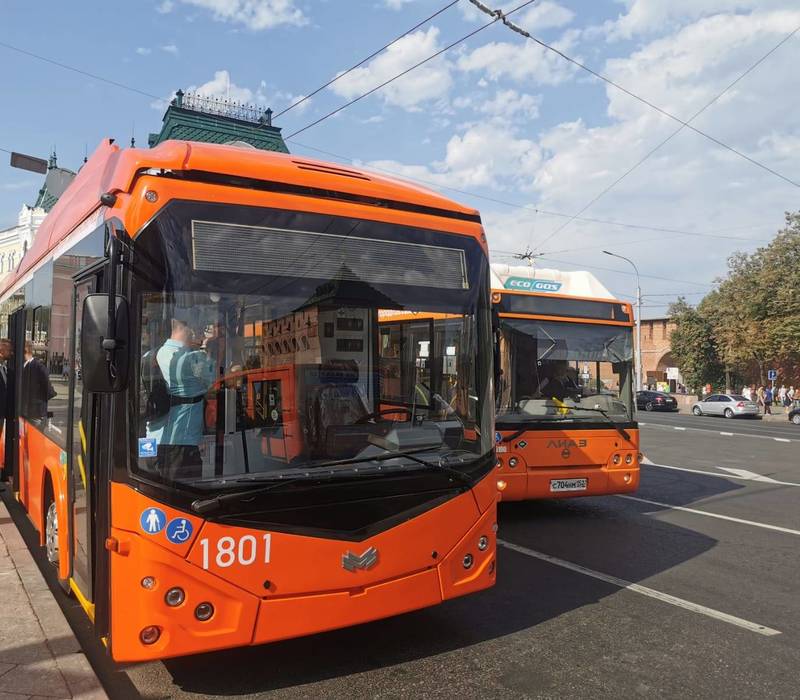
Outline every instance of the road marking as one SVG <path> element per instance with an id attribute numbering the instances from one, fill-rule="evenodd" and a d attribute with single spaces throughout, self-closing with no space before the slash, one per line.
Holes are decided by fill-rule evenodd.
<path id="1" fill-rule="evenodd" d="M 753 526 L 789 534 L 800 536 L 800 530 L 796 530 L 768 524 L 738 518 L 685 507 L 632 496 L 618 494 L 616 497 L 648 504 L 672 510 L 676 510 L 724 520 Z"/>
<path id="2" fill-rule="evenodd" d="M 731 432 L 726 432 L 720 431 L 720 433 L 718 434 L 725 436 L 732 436 L 735 434 Z"/>
<path id="3" fill-rule="evenodd" d="M 775 484 L 800 486 L 798 483 L 786 482 L 779 481 L 767 476 L 756 473 L 748 470 L 736 468 L 730 468 L 719 466 L 718 468 L 736 475 L 743 479 Z"/>
<path id="4" fill-rule="evenodd" d="M 731 473 L 725 474 L 721 474 L 717 472 L 713 472 L 670 465 L 656 464 L 644 456 L 640 464 L 646 466 L 650 466 L 659 468 L 675 470 L 704 475 L 714 476 L 719 478 L 723 478 L 747 480 L 769 483 L 776 485 L 796 486 L 800 486 L 800 483 L 780 481 L 745 470 L 721 467 L 716 467 Z"/>
<path id="5" fill-rule="evenodd" d="M 639 421 L 637 425 L 664 429 L 685 430 L 700 432 L 705 432 L 729 435 L 720 431 L 707 428 L 683 427 L 679 427 L 661 423 L 656 423 Z M 749 437 L 761 439 L 770 439 L 782 442 L 800 442 L 800 439 L 781 438 L 777 438 L 771 435 L 763 435 L 752 432 L 739 433 L 738 431 L 730 434 L 741 437 Z M 769 428 L 764 429 L 769 431 Z"/>
<path id="6" fill-rule="evenodd" d="M 537 551 L 498 539 L 497 543 L 506 548 L 516 552 L 605 582 L 616 586 L 660 601 L 675 606 L 722 621 L 765 636 L 781 635 L 780 631 L 704 606 L 617 577 L 593 570 L 571 562 Z"/>

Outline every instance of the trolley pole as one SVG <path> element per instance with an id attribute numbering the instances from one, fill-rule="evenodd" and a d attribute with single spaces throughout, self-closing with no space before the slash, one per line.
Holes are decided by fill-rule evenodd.
<path id="1" fill-rule="evenodd" d="M 637 310 L 636 317 L 636 329 L 637 335 L 636 346 L 636 390 L 640 392 L 643 388 L 643 375 L 641 325 L 641 304 L 642 300 L 639 271 L 634 262 L 628 258 L 603 249 L 604 254 L 621 259 L 629 263 L 633 267 L 636 277 L 637 284 L 636 295 Z"/>

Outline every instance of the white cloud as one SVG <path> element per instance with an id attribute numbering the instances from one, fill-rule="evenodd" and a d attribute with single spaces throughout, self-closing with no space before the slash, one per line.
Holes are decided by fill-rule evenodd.
<path id="1" fill-rule="evenodd" d="M 428 57 L 440 49 L 438 28 L 431 27 L 426 30 L 420 30 L 402 38 L 366 65 L 356 69 L 333 84 L 330 88 L 340 96 L 350 99 L 366 92 Z M 446 97 L 452 85 L 451 63 L 443 56 L 432 60 L 383 88 L 376 94 L 387 103 L 409 110 L 417 110 L 422 103 L 440 101 Z"/>
<path id="2" fill-rule="evenodd" d="M 518 118 L 529 120 L 538 118 L 542 97 L 518 92 L 512 89 L 498 91 L 492 99 L 483 101 L 478 110 L 491 116 L 502 118 L 510 121 Z"/>
<path id="3" fill-rule="evenodd" d="M 574 12 L 555 2 L 545 0 L 542 2 L 536 3 L 518 15 L 513 15 L 509 19 L 531 33 L 538 32 L 545 29 L 561 27 L 570 23 L 575 16 Z"/>
<path id="4" fill-rule="evenodd" d="M 398 10 L 402 9 L 404 5 L 409 4 L 415 0 L 383 0 L 383 4 L 390 9 L 394 10 Z"/>
<path id="5" fill-rule="evenodd" d="M 740 12 L 750 10 L 759 10 L 763 11 L 788 6 L 784 0 L 623 0 L 627 10 L 615 20 L 606 23 L 605 28 L 610 39 L 628 39 L 641 34 L 662 33 L 666 31 L 674 31 L 681 26 L 699 19 L 717 14 Z"/>
<path id="6" fill-rule="evenodd" d="M 214 20 L 243 25 L 252 30 L 259 30 L 268 29 L 281 25 L 292 25 L 301 26 L 307 23 L 307 19 L 301 10 L 295 6 L 295 0 L 179 0 L 184 4 L 212 11 Z M 169 9 L 173 9 L 171 3 Z"/>
<path id="7" fill-rule="evenodd" d="M 139 47 L 135 49 L 135 51 L 138 55 L 145 56 L 151 54 L 152 50 L 150 48 L 140 47 Z"/>
<path id="8" fill-rule="evenodd" d="M 158 6 L 157 4 L 156 11 L 160 14 L 167 14 L 171 12 L 174 8 L 174 4 L 173 0 L 163 0 Z"/>
<path id="9" fill-rule="evenodd" d="M 214 72 L 214 77 L 210 80 L 203 84 L 198 86 L 192 85 L 185 92 L 195 93 L 203 97 L 213 97 L 229 99 L 237 102 L 246 103 L 250 103 L 255 101 L 256 95 L 251 89 L 237 85 L 231 80 L 230 73 L 226 70 L 220 70 Z"/>
<path id="10" fill-rule="evenodd" d="M 178 47 L 174 44 L 167 44 L 160 47 L 161 51 L 175 55 L 179 53 Z"/>
<path id="11" fill-rule="evenodd" d="M 522 188 L 529 188 L 541 161 L 541 151 L 535 142 L 517 137 L 512 130 L 499 128 L 496 124 L 483 123 L 470 126 L 463 134 L 452 136 L 446 146 L 444 158 L 429 165 L 410 165 L 388 160 L 374 161 L 366 165 L 404 176 L 458 188 L 467 187 L 501 189 L 511 186 Z"/>
<path id="12" fill-rule="evenodd" d="M 528 85 L 532 82 L 541 85 L 557 85 L 568 79 L 576 69 L 560 57 L 529 40 L 522 40 L 518 42 L 490 42 L 461 56 L 458 60 L 458 68 L 468 73 L 477 72 L 484 74 L 490 80 L 495 81 L 506 78 Z M 575 35 L 571 32 L 553 45 L 563 51 L 569 51 L 574 41 Z"/>

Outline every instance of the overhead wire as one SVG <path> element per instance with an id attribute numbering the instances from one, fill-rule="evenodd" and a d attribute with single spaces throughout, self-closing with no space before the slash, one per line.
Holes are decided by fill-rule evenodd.
<path id="1" fill-rule="evenodd" d="M 437 189 L 445 190 L 466 196 L 503 205 L 512 208 L 531 211 L 536 214 L 562 218 L 572 218 L 572 214 L 543 209 L 461 189 L 447 185 L 383 168 L 370 163 L 365 169 L 387 174 Z M 721 235 L 716 232 L 723 231 L 758 228 L 763 224 L 756 224 L 726 228 L 714 229 L 706 232 L 689 231 L 678 229 L 595 218 L 579 216 L 574 218 L 578 221 L 632 229 L 648 230 L 661 233 L 674 233 L 683 236 L 695 236 L 719 238 L 748 242 L 763 242 L 769 239 L 758 239 Z M 299 147 L 359 166 L 361 161 L 347 156 L 291 139 L 286 140 Z"/>
<path id="2" fill-rule="evenodd" d="M 312 128 L 356 103 L 441 55 L 498 22 L 500 18 L 496 17 L 490 22 L 481 26 L 449 44 L 408 68 L 379 84 L 366 92 L 361 94 L 290 134 L 285 138 L 289 139 Z M 515 13 L 537 0 L 527 0 L 520 5 L 506 13 L 505 16 Z"/>
<path id="3" fill-rule="evenodd" d="M 459 2 L 459 0 L 452 0 L 452 1 L 395 38 L 357 63 L 336 75 L 325 83 L 308 94 L 303 96 L 299 99 L 281 111 L 274 115 L 275 119 L 285 114 L 296 107 L 310 99 L 328 87 L 392 46 L 400 40 L 426 24 Z"/>
<path id="4" fill-rule="evenodd" d="M 513 31 L 558 55 L 565 60 L 649 107 L 720 146 L 732 152 L 756 166 L 768 172 L 794 186 L 800 188 L 800 184 L 716 138 L 674 115 L 584 64 L 551 45 L 539 39 L 512 22 L 507 20 L 508 13 L 504 13 L 500 10 L 493 10 L 478 0 L 468 0 L 474 5 L 487 14 L 502 22 Z M 779 46 L 794 35 L 800 28 L 799 26 L 777 46 Z"/>
<path id="5" fill-rule="evenodd" d="M 649 151 L 645 155 L 596 195 L 578 211 L 576 216 L 581 215 L 632 173 L 662 147 L 674 138 L 686 127 L 692 128 L 690 123 L 716 102 L 792 37 L 800 30 L 800 26 L 798 26 L 742 73 L 719 93 L 692 115 L 688 121 L 680 126 Z M 539 243 L 540 246 L 566 228 L 575 218 L 571 218 L 558 227 Z M 793 181 L 787 180 L 794 185 Z"/>

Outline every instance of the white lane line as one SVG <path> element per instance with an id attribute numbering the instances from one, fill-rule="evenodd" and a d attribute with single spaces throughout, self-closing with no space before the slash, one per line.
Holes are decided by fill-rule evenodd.
<path id="1" fill-rule="evenodd" d="M 672 510 L 676 510 L 709 517 L 771 530 L 793 535 L 800 536 L 800 530 L 796 530 L 768 524 L 705 511 L 651 500 L 632 496 L 618 494 L 617 497 L 660 507 Z"/>
<path id="2" fill-rule="evenodd" d="M 686 430 L 698 432 L 720 433 L 720 431 L 707 428 L 685 427 L 678 427 L 666 424 L 639 421 L 637 425 L 665 429 Z M 777 438 L 772 435 L 764 435 L 753 432 L 735 432 L 731 434 L 740 437 L 748 437 L 762 439 L 770 439 L 782 442 L 800 442 L 800 438 L 796 439 L 784 438 Z"/>
<path id="3" fill-rule="evenodd" d="M 732 436 L 735 434 L 731 432 L 726 432 L 720 431 L 720 433 L 718 434 L 725 436 Z"/>
<path id="4" fill-rule="evenodd" d="M 659 468 L 712 476 L 720 478 L 747 480 L 770 483 L 775 485 L 796 486 L 800 486 L 800 483 L 780 481 L 772 479 L 746 470 L 721 467 L 718 467 L 731 473 L 722 474 L 708 471 L 655 463 L 644 457 L 641 463 L 644 466 L 649 466 Z"/>
<path id="5" fill-rule="evenodd" d="M 547 554 L 498 539 L 497 543 L 506 548 L 516 552 L 605 582 L 616 586 L 660 601 L 681 608 L 766 636 L 774 636 L 782 633 L 778 630 L 756 623 L 680 598 L 610 575 L 587 568 L 582 566 Z"/>

